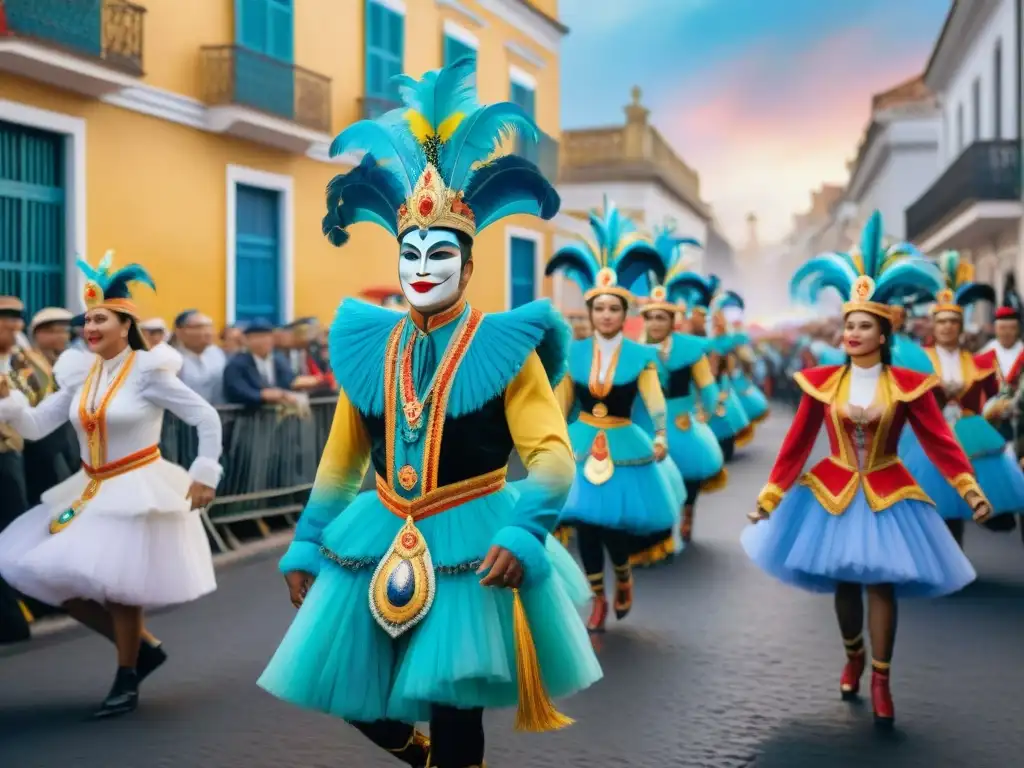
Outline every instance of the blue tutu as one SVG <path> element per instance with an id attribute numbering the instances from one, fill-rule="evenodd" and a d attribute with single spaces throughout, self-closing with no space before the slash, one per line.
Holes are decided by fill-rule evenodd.
<path id="1" fill-rule="evenodd" d="M 970 458 L 978 484 L 992 506 L 994 516 L 998 515 L 1024 512 L 1024 476 L 1013 454 L 1005 447 L 997 452 Z M 973 519 L 973 511 L 927 456 L 912 430 L 906 429 L 901 435 L 898 449 L 900 458 L 914 479 L 934 502 L 937 510 L 943 519 Z"/>
<path id="2" fill-rule="evenodd" d="M 741 543 L 750 559 L 763 570 L 783 582 L 813 592 L 833 592 L 839 582 L 866 584 L 893 584 L 898 597 L 937 597 L 957 592 L 976 578 L 976 573 L 932 505 L 918 500 L 901 501 L 881 512 L 872 511 L 861 489 L 842 515 L 831 515 L 817 500 L 809 488 L 798 484 L 787 493 L 771 517 L 747 528 L 741 536 Z"/>
<path id="3" fill-rule="evenodd" d="M 418 522 L 418 526 L 430 548 L 437 572 L 436 596 L 428 614 L 417 627 L 393 641 L 373 619 L 367 602 L 374 569 L 404 522 L 383 506 L 374 491 L 362 493 L 324 531 L 323 544 L 338 559 L 325 559 L 303 605 L 257 684 L 273 695 L 298 706 L 353 720 L 392 719 L 411 723 L 428 720 L 432 702 L 464 708 L 516 706 L 518 694 L 511 591 L 481 587 L 475 569 L 456 567 L 483 558 L 496 532 L 510 522 L 518 491 L 510 487 Z M 565 549 L 548 536 L 546 551 L 553 567 L 550 577 L 519 590 L 532 632 L 544 685 L 553 697 L 565 696 L 593 685 L 602 674 L 576 606 L 589 596 L 589 587 Z"/>
<path id="4" fill-rule="evenodd" d="M 710 426 L 719 442 L 733 438 L 740 438 L 750 431 L 751 423 L 738 396 L 723 377 L 722 390 L 726 395 L 724 402 L 717 408 L 710 421 Z"/>
<path id="5" fill-rule="evenodd" d="M 669 454 L 665 459 L 657 464 L 670 488 L 674 499 L 677 503 L 677 508 L 682 506 L 686 497 L 686 493 L 684 479 L 678 466 Z"/>
<path id="6" fill-rule="evenodd" d="M 766 397 L 742 370 L 737 370 L 733 375 L 734 390 L 749 421 L 755 424 L 765 420 L 769 413 L 769 405 Z"/>
<path id="7" fill-rule="evenodd" d="M 667 411 L 669 452 L 684 480 L 697 481 L 711 480 L 723 472 L 724 458 L 721 447 L 712 429 L 692 414 L 692 397 L 669 400 Z M 687 429 L 680 428 L 680 423 L 687 423 Z"/>

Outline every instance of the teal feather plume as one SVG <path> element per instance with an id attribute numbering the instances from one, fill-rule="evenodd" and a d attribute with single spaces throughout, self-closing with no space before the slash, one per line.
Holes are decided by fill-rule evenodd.
<path id="1" fill-rule="evenodd" d="M 108 250 L 97 266 L 93 267 L 80 257 L 76 259 L 76 264 L 88 282 L 95 283 L 101 290 L 105 298 L 131 298 L 130 286 L 134 283 L 140 283 L 155 291 L 156 287 L 154 280 L 144 267 L 136 263 L 132 263 L 116 270 L 111 270 L 114 252 Z"/>
<path id="2" fill-rule="evenodd" d="M 463 119 L 448 142 L 443 143 L 440 152 L 440 165 L 439 170 L 452 188 L 461 189 L 471 178 L 475 165 L 484 162 L 505 142 L 516 136 L 526 143 L 536 143 L 538 139 L 538 129 L 532 118 L 519 106 L 509 102 L 485 106 Z"/>

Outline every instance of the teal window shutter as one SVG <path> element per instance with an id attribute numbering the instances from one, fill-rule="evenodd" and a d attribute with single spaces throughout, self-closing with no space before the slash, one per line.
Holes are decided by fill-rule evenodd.
<path id="1" fill-rule="evenodd" d="M 533 89 L 513 81 L 510 88 L 510 100 L 519 106 L 529 115 L 534 118 L 536 117 L 535 108 L 535 93 Z"/>
<path id="2" fill-rule="evenodd" d="M 398 99 L 398 91 L 390 79 L 403 72 L 404 42 L 404 16 L 391 10 L 375 0 L 367 0 L 366 15 L 366 74 L 365 93 L 368 98 L 394 101 Z"/>
<path id="3" fill-rule="evenodd" d="M 536 243 L 530 239 L 512 237 L 510 241 L 510 252 L 511 310 L 536 299 Z"/>
<path id="4" fill-rule="evenodd" d="M 458 39 L 446 34 L 444 37 L 444 64 L 449 65 L 458 60 L 467 56 L 476 57 L 476 50 L 470 46 Z"/>
<path id="5" fill-rule="evenodd" d="M 294 37 L 293 0 L 235 0 L 235 27 L 236 43 L 240 46 L 281 61 L 292 63 L 294 58 Z"/>

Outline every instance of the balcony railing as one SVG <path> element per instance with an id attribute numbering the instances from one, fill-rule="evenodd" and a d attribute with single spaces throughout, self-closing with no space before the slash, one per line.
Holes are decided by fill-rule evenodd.
<path id="1" fill-rule="evenodd" d="M 1021 200 L 1021 168 L 1020 143 L 1016 140 L 977 141 L 968 147 L 927 191 L 905 211 L 906 237 L 912 241 L 921 237 L 963 206 L 972 202 Z"/>
<path id="2" fill-rule="evenodd" d="M 0 20 L 6 19 L 6 35 L 29 39 L 76 54 L 98 59 L 111 67 L 133 75 L 141 75 L 143 71 L 143 33 L 145 8 L 118 0 L 0 0 Z M 5 31 L 0 25 L 0 36 Z"/>
<path id="3" fill-rule="evenodd" d="M 372 120 L 377 118 L 389 111 L 403 106 L 402 101 L 376 97 L 362 97 L 360 100 L 360 118 Z"/>
<path id="4" fill-rule="evenodd" d="M 559 166 L 559 143 L 544 132 L 539 132 L 537 143 L 525 142 L 517 139 L 515 150 L 517 154 L 537 165 L 545 177 L 553 184 L 557 183 Z"/>
<path id="5" fill-rule="evenodd" d="M 331 119 L 330 78 L 236 45 L 202 47 L 205 101 L 212 106 L 235 105 L 246 107 L 291 121 L 307 128 L 324 133 L 331 132 Z"/>

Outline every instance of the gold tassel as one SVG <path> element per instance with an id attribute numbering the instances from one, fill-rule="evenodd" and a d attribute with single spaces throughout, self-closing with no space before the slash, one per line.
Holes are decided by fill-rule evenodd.
<path id="1" fill-rule="evenodd" d="M 514 632 L 516 651 L 518 686 L 518 706 L 515 719 L 515 729 L 519 731 L 534 732 L 545 732 L 563 729 L 573 724 L 573 720 L 558 712 L 544 687 L 531 631 L 518 589 L 513 589 Z"/>
<path id="2" fill-rule="evenodd" d="M 18 604 L 20 608 L 24 618 L 27 623 L 34 623 L 34 617 L 26 605 L 22 602 L 18 600 Z"/>

